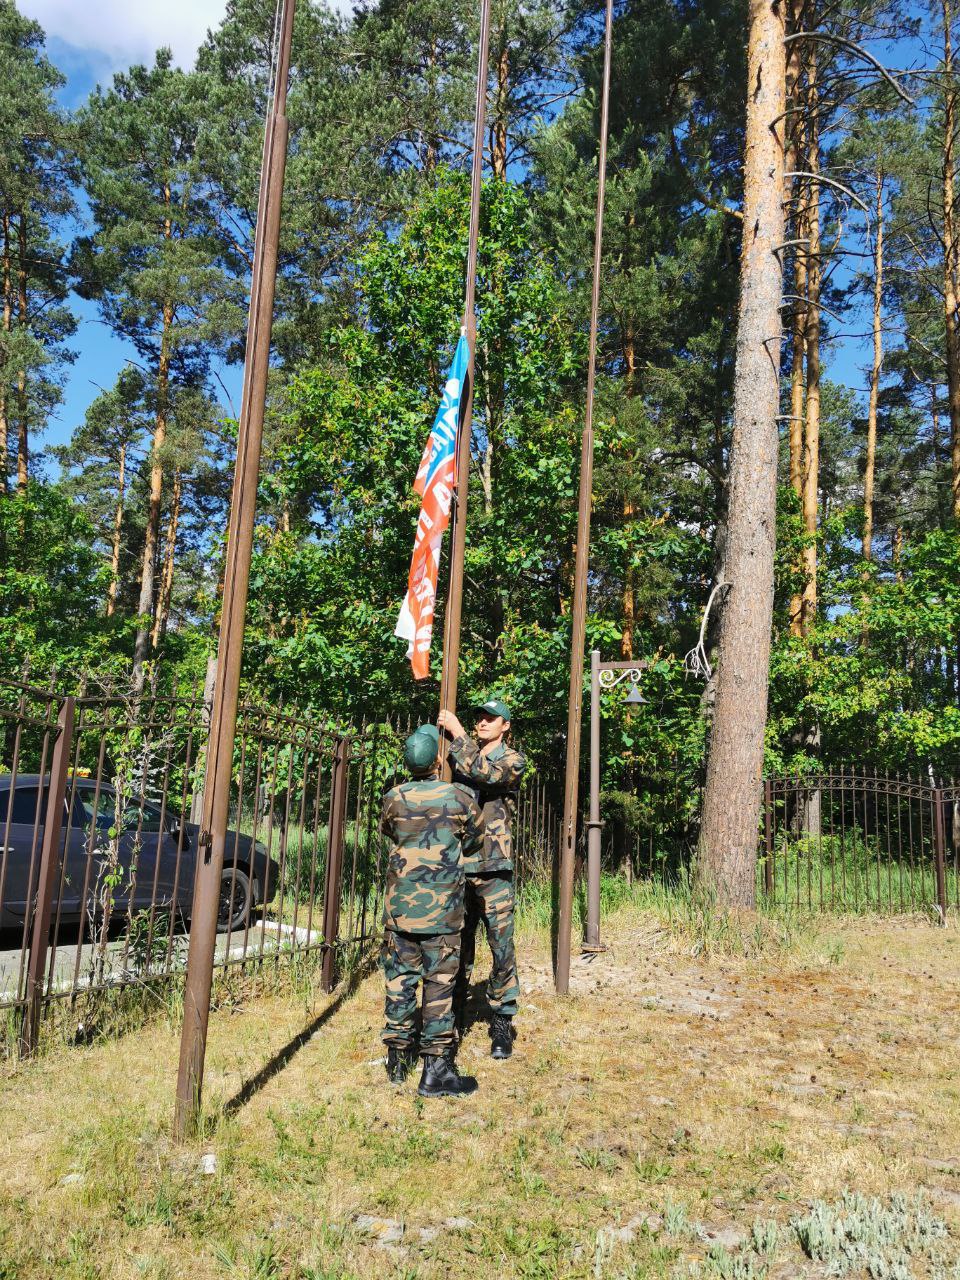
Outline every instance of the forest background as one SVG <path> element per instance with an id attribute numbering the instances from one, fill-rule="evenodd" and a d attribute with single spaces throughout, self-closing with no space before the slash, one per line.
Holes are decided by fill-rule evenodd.
<path id="1" fill-rule="evenodd" d="M 63 76 L 47 55 L 42 28 L 0 0 L 0 460 L 0 677 L 75 684 L 87 676 L 203 684 L 215 641 L 237 408 L 221 371 L 241 364 L 275 8 L 271 0 L 233 0 L 187 70 L 167 50 L 112 77 L 73 112 L 59 105 Z M 954 192 L 956 97 L 951 0 L 928 6 L 871 0 L 795 1 L 787 28 L 820 37 L 790 41 L 781 484 L 766 768 L 814 771 L 839 763 L 946 776 L 960 755 L 960 342 Z M 477 14 L 451 0 L 379 0 L 342 15 L 305 0 L 298 6 L 289 107 L 291 124 L 274 347 L 245 666 L 256 697 L 347 720 L 436 711 L 436 682 L 416 686 L 393 628 L 406 580 L 418 504 L 411 485 L 460 327 Z M 687 796 L 701 776 L 713 691 L 683 666 L 723 567 L 742 212 L 746 6 L 733 0 L 616 0 L 587 648 L 649 662 L 639 713 L 605 700 L 604 783 L 611 804 L 671 785 Z M 547 768 L 562 761 L 596 171 L 602 11 L 579 0 L 494 0 L 478 289 L 477 384 L 460 697 L 500 695 L 513 706 L 526 748 Z M 80 301 L 136 353 L 60 445 L 43 446 L 71 364 L 83 365 L 76 316 Z M 862 51 L 899 72 L 900 95 Z M 705 628 L 710 653 L 722 592 Z"/>

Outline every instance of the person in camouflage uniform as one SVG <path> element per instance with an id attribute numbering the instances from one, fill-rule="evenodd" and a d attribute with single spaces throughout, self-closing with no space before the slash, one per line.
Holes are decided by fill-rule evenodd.
<path id="1" fill-rule="evenodd" d="M 462 1025 L 475 959 L 477 926 L 483 920 L 493 959 L 487 991 L 491 1015 L 491 1055 L 499 1061 L 510 1057 L 516 1033 L 512 1021 L 518 1010 L 519 990 L 514 941 L 513 827 L 517 794 L 526 766 L 525 757 L 504 740 L 510 728 L 510 711 L 502 701 L 491 700 L 477 708 L 476 741 L 469 737 L 453 712 L 442 711 L 438 723 L 452 738 L 449 749 L 455 780 L 473 789 L 484 814 L 483 852 L 466 860 L 465 922 L 461 938 L 460 960 L 455 1001 L 458 1022 Z"/>
<path id="2" fill-rule="evenodd" d="M 483 847 L 482 816 L 472 793 L 463 786 L 439 781 L 439 734 L 434 726 L 422 726 L 405 741 L 404 756 L 413 779 L 388 791 L 383 802 L 381 829 L 390 842 L 384 906 L 382 960 L 386 989 L 383 1040 L 387 1047 L 387 1073 L 392 1083 L 403 1083 L 414 1062 L 418 987 L 423 986 L 420 1051 L 425 1061 L 418 1091 L 423 1096 L 462 1095 L 476 1090 L 477 1080 L 459 1075 L 453 1060 L 455 1032 L 453 997 L 460 956 L 460 936 L 464 915 L 464 860 L 478 855 Z"/>

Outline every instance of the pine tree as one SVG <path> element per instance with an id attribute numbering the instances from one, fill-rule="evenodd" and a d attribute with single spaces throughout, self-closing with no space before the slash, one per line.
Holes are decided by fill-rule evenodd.
<path id="1" fill-rule="evenodd" d="M 757 841 L 773 609 L 781 318 L 780 314 L 782 270 L 779 254 L 784 237 L 784 148 L 785 58 L 783 9 L 769 0 L 752 0 L 749 13 L 747 110 L 744 185 L 744 228 L 730 476 L 729 529 L 724 573 L 730 584 L 721 624 L 716 704 L 710 744 L 697 865 L 700 882 L 724 904 L 750 906 L 755 902 Z"/>
<path id="2" fill-rule="evenodd" d="M 115 386 L 96 397 L 87 410 L 84 423 L 75 431 L 69 443 L 53 451 L 63 469 L 62 490 L 83 506 L 102 548 L 109 549 L 110 577 L 105 607 L 105 615 L 110 618 L 116 611 L 130 479 L 139 467 L 143 442 L 149 429 L 143 374 L 128 365 L 118 376 Z"/>
<path id="3" fill-rule="evenodd" d="M 149 373 L 152 426 L 149 485 L 133 661 L 133 686 L 141 687 L 158 603 L 156 575 L 164 494 L 164 448 L 177 389 L 205 384 L 211 349 L 234 336 L 242 306 L 238 249 L 222 239 L 210 189 L 199 161 L 198 138 L 208 107 L 205 76 L 175 70 L 168 50 L 160 50 L 152 68 L 138 66 L 115 78 L 110 90 L 97 90 L 79 116 L 84 140 L 84 182 L 91 206 L 93 231 L 79 243 L 75 256 L 87 293 L 97 299 L 105 321 L 134 344 Z"/>
<path id="4" fill-rule="evenodd" d="M 54 95 L 65 81 L 43 52 L 44 36 L 40 25 L 21 16 L 11 0 L 0 0 L 0 127 L 0 250 L 3 300 L 0 309 L 0 492 L 7 489 L 10 450 L 15 438 L 17 490 L 23 495 L 30 475 L 31 435 L 44 427 L 52 409 L 61 401 L 61 372 L 73 356 L 67 345 L 77 323 L 67 303 L 70 282 L 63 265 L 64 250 L 57 233 L 62 220 L 74 210 L 70 187 L 73 176 L 69 129 Z"/>

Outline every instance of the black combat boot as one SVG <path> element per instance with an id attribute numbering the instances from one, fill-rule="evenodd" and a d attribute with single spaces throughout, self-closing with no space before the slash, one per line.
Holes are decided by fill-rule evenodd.
<path id="1" fill-rule="evenodd" d="M 497 1060 L 504 1060 L 510 1058 L 512 1054 L 513 1044 L 516 1034 L 512 1024 L 512 1016 L 496 1013 L 492 1018 L 490 1027 L 491 1045 L 491 1056 Z"/>
<path id="2" fill-rule="evenodd" d="M 425 1097 L 464 1096 L 475 1092 L 478 1086 L 476 1079 L 469 1076 L 461 1076 L 453 1060 L 452 1053 L 447 1053 L 442 1056 L 424 1055 L 423 1071 L 418 1088 L 418 1095 Z"/>
<path id="3" fill-rule="evenodd" d="M 409 1073 L 416 1061 L 416 1056 L 413 1050 L 390 1046 L 388 1050 L 386 1065 L 387 1076 L 392 1084 L 399 1085 L 405 1082 Z"/>

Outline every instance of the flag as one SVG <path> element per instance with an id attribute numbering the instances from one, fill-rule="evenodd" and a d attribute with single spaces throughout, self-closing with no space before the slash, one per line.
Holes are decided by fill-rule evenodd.
<path id="1" fill-rule="evenodd" d="M 428 676 L 442 537 L 449 523 L 453 493 L 456 487 L 456 452 L 461 400 L 467 379 L 469 359 L 469 345 L 466 337 L 461 335 L 446 381 L 441 401 L 414 482 L 414 490 L 423 498 L 416 531 L 407 589 L 395 630 L 397 636 L 408 641 L 407 657 L 411 662 L 414 679 L 420 680 Z"/>

